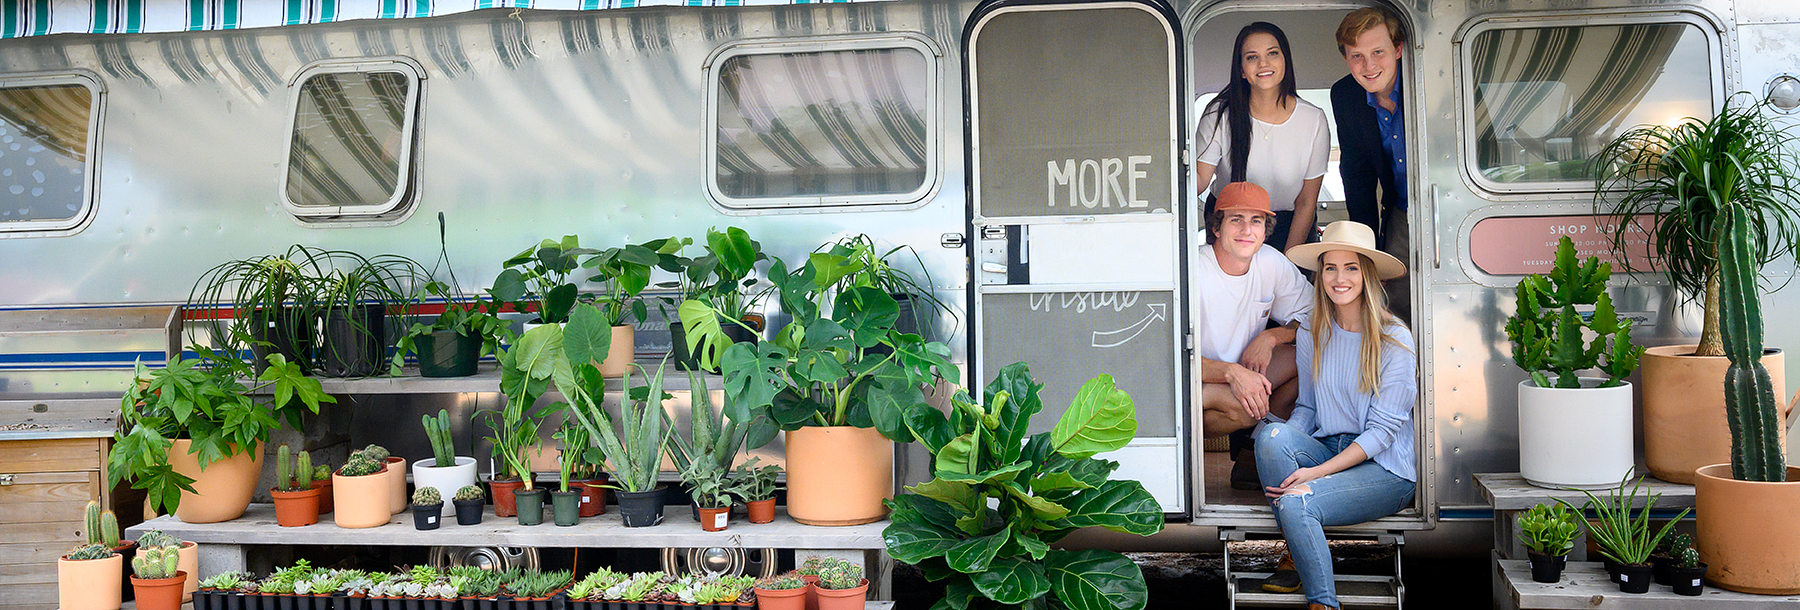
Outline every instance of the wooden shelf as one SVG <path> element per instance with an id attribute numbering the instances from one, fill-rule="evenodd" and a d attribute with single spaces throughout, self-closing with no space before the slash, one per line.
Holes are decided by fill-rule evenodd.
<path id="1" fill-rule="evenodd" d="M 1495 591 L 1496 595 L 1509 595 L 1516 607 L 1522 609 L 1595 609 L 1650 610 L 1701 609 L 1743 610 L 1785 608 L 1790 609 L 1800 606 L 1800 596 L 1775 596 L 1738 593 L 1708 586 L 1700 596 L 1682 596 L 1674 594 L 1671 587 L 1653 583 L 1646 594 L 1630 594 L 1619 591 L 1618 585 L 1610 581 L 1601 563 L 1570 561 L 1557 583 L 1539 583 L 1532 580 L 1528 562 L 1521 560 L 1498 560 L 1498 566 L 1508 589 Z"/>
<path id="2" fill-rule="evenodd" d="M 1490 503 L 1495 511 L 1507 511 L 1526 510 L 1539 503 L 1561 499 L 1580 506 L 1588 497 L 1580 491 L 1539 487 L 1526 482 L 1518 473 L 1480 473 L 1474 475 L 1480 492 Z M 1670 483 L 1645 476 L 1639 494 L 1652 496 L 1661 495 L 1656 501 L 1655 508 L 1660 509 L 1694 508 L 1694 486 Z M 1590 490 L 1596 496 L 1605 498 L 1607 490 Z M 1634 507 L 1642 509 L 1640 496 Z"/>
<path id="3" fill-rule="evenodd" d="M 416 365 L 404 368 L 401 376 L 389 377 L 343 378 L 317 377 L 326 393 L 337 395 L 499 393 L 501 377 L 497 362 L 482 362 L 475 375 L 463 377 L 429 378 L 420 376 Z M 671 364 L 664 372 L 664 389 L 671 391 L 688 391 L 690 384 L 686 371 L 678 371 Z M 717 390 L 723 387 L 722 377 L 706 373 L 705 382 L 710 389 Z M 623 381 L 619 379 L 608 379 L 608 391 L 622 390 Z M 634 372 L 631 378 L 634 385 L 647 385 L 646 379 Z M 639 362 L 652 370 L 656 362 Z M 258 394 L 269 394 L 273 390 L 265 389 Z"/>

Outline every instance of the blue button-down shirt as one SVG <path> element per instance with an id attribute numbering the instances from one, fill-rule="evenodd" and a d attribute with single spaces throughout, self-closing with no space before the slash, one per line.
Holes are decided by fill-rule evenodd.
<path id="1" fill-rule="evenodd" d="M 1400 83 L 1397 79 L 1390 97 L 1394 104 L 1395 110 L 1390 112 L 1378 103 L 1376 93 L 1366 91 L 1367 103 L 1375 110 L 1383 148 L 1388 154 L 1394 177 L 1395 187 L 1399 193 L 1400 209 L 1406 209 L 1406 146 Z"/>

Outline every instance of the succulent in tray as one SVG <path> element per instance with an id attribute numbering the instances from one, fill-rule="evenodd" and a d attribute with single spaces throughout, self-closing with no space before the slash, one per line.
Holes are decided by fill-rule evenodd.
<path id="1" fill-rule="evenodd" d="M 788 590 L 804 588 L 807 584 L 797 573 L 764 579 L 757 582 L 756 588 L 767 590 Z"/>
<path id="2" fill-rule="evenodd" d="M 244 583 L 247 575 L 237 572 L 224 572 L 204 579 L 199 584 L 200 588 L 205 589 L 226 591 L 235 590 Z"/>

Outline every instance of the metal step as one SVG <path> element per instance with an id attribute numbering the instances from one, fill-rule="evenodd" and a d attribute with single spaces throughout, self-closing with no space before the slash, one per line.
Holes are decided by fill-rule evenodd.
<path id="1" fill-rule="evenodd" d="M 1339 602 L 1345 608 L 1398 608 L 1401 601 L 1401 589 L 1397 578 L 1388 576 L 1339 575 L 1335 577 Z M 1305 607 L 1307 602 L 1304 590 L 1291 593 L 1272 593 L 1261 590 L 1261 583 L 1271 574 L 1264 572 L 1232 573 L 1229 588 L 1232 607 Z"/>

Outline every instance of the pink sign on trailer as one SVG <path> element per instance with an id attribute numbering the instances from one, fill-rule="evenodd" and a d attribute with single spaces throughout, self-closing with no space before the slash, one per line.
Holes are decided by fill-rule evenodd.
<path id="1" fill-rule="evenodd" d="M 1612 247 L 1615 233 L 1626 231 L 1626 253 L 1635 271 L 1658 271 L 1660 267 L 1650 253 L 1650 236 L 1648 232 L 1648 217 L 1640 216 L 1630 222 L 1624 222 L 1624 217 L 1613 215 L 1556 216 L 1490 217 L 1477 222 L 1470 232 L 1470 259 L 1481 271 L 1493 275 L 1520 275 L 1549 272 L 1554 262 L 1558 242 L 1563 235 L 1571 238 L 1579 258 L 1597 257 L 1601 260 L 1613 263 L 1614 272 L 1623 270 Z"/>

